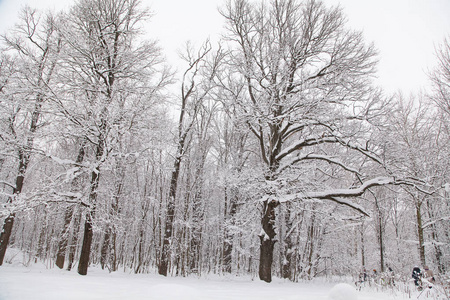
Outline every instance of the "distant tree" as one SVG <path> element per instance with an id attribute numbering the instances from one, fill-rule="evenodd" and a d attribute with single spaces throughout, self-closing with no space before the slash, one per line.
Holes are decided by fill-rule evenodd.
<path id="1" fill-rule="evenodd" d="M 209 62 L 208 55 L 212 50 L 209 40 L 197 51 L 188 44 L 183 58 L 188 65 L 182 76 L 181 82 L 180 105 L 180 111 L 176 139 L 176 152 L 174 156 L 174 161 L 170 179 L 169 193 L 167 199 L 165 221 L 160 263 L 157 270 L 160 275 L 167 276 L 172 249 L 171 248 L 174 230 L 175 211 L 176 199 L 182 160 L 189 146 L 189 142 L 193 131 L 197 122 L 200 118 L 200 114 L 206 101 L 209 97 L 215 86 L 213 80 L 215 73 L 220 62 L 220 55 L 214 56 Z M 193 243 L 197 242 L 194 237 Z"/>
<path id="2" fill-rule="evenodd" d="M 8 153 L 3 153 L 3 158 L 13 156 L 16 171 L 14 182 L 6 184 L 12 189 L 8 202 L 12 204 L 19 200 L 25 183 L 25 178 L 33 154 L 38 152 L 35 143 L 39 138 L 39 133 L 47 122 L 44 116 L 45 108 L 51 94 L 51 88 L 61 48 L 61 39 L 57 27 L 57 17 L 51 14 L 42 15 L 35 10 L 25 7 L 20 16 L 20 21 L 12 33 L 2 37 L 3 52 L 13 54 L 15 72 L 9 76 L 2 74 L 3 78 L 7 78 L 8 84 L 1 87 L 4 97 L 0 102 L 2 113 L 2 127 L 0 138 L 5 146 Z M 14 209 L 5 219 L 0 237 L 0 266 L 3 262 L 11 234 L 15 217 Z M 7 69 L 2 68 L 2 73 Z M 2 64 L 7 62 L 3 59 Z"/>
<path id="3" fill-rule="evenodd" d="M 90 172 L 87 200 L 83 202 L 88 208 L 85 217 L 83 241 L 78 269 L 78 274 L 85 275 L 89 265 L 95 215 L 99 191 L 100 178 L 102 174 L 102 166 L 112 156 L 116 157 L 116 167 L 119 175 L 114 183 L 111 210 L 107 211 L 117 213 L 123 177 L 123 165 L 120 144 L 125 136 L 130 135 L 139 118 L 151 109 L 160 91 L 170 80 L 170 74 L 162 64 L 163 60 L 160 51 L 155 42 L 140 41 L 141 27 L 142 23 L 149 15 L 147 10 L 140 8 L 140 2 L 136 0 L 84 0 L 77 3 L 72 9 L 64 28 L 64 41 L 66 45 L 64 59 L 61 96 L 55 99 L 56 108 L 66 119 L 74 130 L 72 134 L 77 135 L 88 141 L 93 155 L 86 164 Z M 110 226 L 107 230 L 107 239 L 112 234 Z"/>
<path id="4" fill-rule="evenodd" d="M 441 270 L 444 264 L 442 260 L 443 252 L 447 252 L 444 246 L 445 234 L 439 229 L 447 223 L 448 213 L 445 196 L 445 185 L 448 179 L 447 163 L 448 159 L 448 139 L 444 129 L 445 125 L 431 106 L 426 103 L 423 96 L 419 95 L 410 99 L 399 98 L 395 107 L 387 117 L 388 131 L 381 137 L 384 141 L 386 150 L 384 155 L 389 164 L 397 168 L 404 178 L 413 178 L 417 180 L 414 186 L 403 186 L 396 193 L 403 199 L 403 203 L 412 213 L 415 219 L 415 234 L 419 245 L 417 253 L 423 266 L 433 258 Z M 434 258 L 430 255 L 433 248 L 435 253 Z M 384 206 L 388 207 L 394 203 Z M 436 207 L 440 207 L 439 212 Z"/>
<path id="5" fill-rule="evenodd" d="M 447 117 L 450 116 L 450 37 L 445 39 L 444 39 L 443 43 L 436 49 L 437 65 L 435 69 L 430 72 L 429 76 L 432 82 L 433 86 L 433 92 L 431 96 L 430 96 L 439 109 L 447 115 Z"/>

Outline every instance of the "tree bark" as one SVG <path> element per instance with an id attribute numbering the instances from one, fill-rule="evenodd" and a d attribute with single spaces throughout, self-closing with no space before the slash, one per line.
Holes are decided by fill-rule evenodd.
<path id="1" fill-rule="evenodd" d="M 88 213 L 86 217 L 86 219 L 84 229 L 84 234 L 82 247 L 78 268 L 78 273 L 81 275 L 86 275 L 88 269 L 90 257 L 90 249 L 92 241 L 93 234 L 92 227 L 92 218 L 90 214 Z"/>
<path id="2" fill-rule="evenodd" d="M 294 246 L 292 239 L 292 227 L 293 225 L 291 219 L 291 211 L 289 203 L 286 204 L 285 221 L 286 231 L 286 235 L 284 239 L 284 252 L 282 264 L 281 263 L 282 268 L 281 272 L 283 278 L 293 280 L 292 267 L 292 262 L 293 258 Z"/>
<path id="3" fill-rule="evenodd" d="M 232 194 L 230 198 L 227 195 L 227 188 L 225 191 L 225 203 L 227 204 L 228 200 L 226 199 L 230 199 L 230 210 L 227 214 L 227 208 L 225 208 L 225 218 L 224 235 L 225 239 L 223 245 L 223 271 L 227 273 L 231 273 L 232 269 L 232 262 L 233 240 L 233 235 L 228 228 L 228 226 L 233 226 L 235 222 L 235 217 L 237 210 L 237 196 Z M 234 192 L 237 193 L 237 191 Z"/>
<path id="4" fill-rule="evenodd" d="M 3 226 L 2 231 L 0 235 L 0 266 L 3 264 L 4 258 L 6 254 L 6 250 L 9 242 L 12 231 L 13 225 L 14 225 L 15 213 L 11 213 L 5 220 Z M 16 184 L 13 190 L 13 197 L 17 196 L 21 193 L 23 186 L 25 173 L 27 169 L 30 159 L 30 155 L 22 150 L 18 150 L 19 158 L 19 174 L 16 178 Z M 37 117 L 34 118 L 30 128 L 30 132 L 34 133 L 37 127 Z M 32 138 L 28 138 L 28 145 L 31 146 L 33 142 Z M 14 198 L 9 198 L 8 202 L 12 202 Z"/>
<path id="5" fill-rule="evenodd" d="M 174 167 L 172 173 L 168 201 L 167 206 L 167 210 L 165 222 L 165 228 L 162 248 L 161 253 L 161 258 L 160 263 L 158 267 L 158 272 L 160 275 L 167 276 L 169 263 L 170 250 L 171 242 L 173 231 L 173 224 L 175 212 L 175 200 L 177 187 L 180 168 L 181 162 L 181 156 L 175 159 Z M 182 150 L 182 146 L 179 146 L 179 152 L 181 148 Z"/>
<path id="6" fill-rule="evenodd" d="M 56 262 L 56 266 L 63 270 L 64 265 L 67 246 L 69 240 L 70 228 L 70 224 L 74 216 L 75 205 L 71 204 L 71 205 L 66 206 L 64 218 L 64 226 L 59 239 L 58 245 L 58 249 Z M 80 147 L 76 161 L 77 164 L 81 164 L 84 160 L 85 152 L 86 138 L 81 143 Z M 72 190 L 76 190 L 79 188 L 80 180 L 78 177 L 73 179 L 71 184 Z"/>
<path id="7" fill-rule="evenodd" d="M 422 224 L 422 215 L 421 208 L 422 202 L 421 204 L 420 199 L 416 199 L 416 213 L 417 227 L 419 243 L 419 253 L 422 266 L 426 265 L 425 249 L 424 240 L 424 232 Z"/>
<path id="8" fill-rule="evenodd" d="M 100 175 L 100 167 L 98 164 L 91 174 L 91 186 L 90 193 L 89 197 L 90 209 L 86 215 L 85 225 L 82 248 L 78 268 L 78 273 L 81 275 L 86 275 L 88 270 L 90 255 L 90 251 L 92 240 L 93 233 L 92 230 L 92 224 L 95 211 Z M 100 138 L 97 146 L 96 153 L 96 163 L 99 164 L 104 151 L 104 143 L 102 138 Z M 102 124 L 105 124 L 103 120 Z"/>
<path id="9" fill-rule="evenodd" d="M 274 246 L 276 242 L 275 237 L 276 236 L 275 229 L 275 208 L 279 205 L 279 201 L 272 200 L 270 201 L 264 201 L 264 214 L 261 222 L 263 230 L 260 236 L 260 253 L 259 274 L 259 278 L 264 281 L 268 282 L 268 283 L 272 281 L 272 272 L 273 254 Z"/>
<path id="10" fill-rule="evenodd" d="M 68 264 L 67 269 L 69 272 L 72 268 L 75 258 L 75 254 L 78 242 L 78 238 L 80 227 L 81 218 L 80 205 L 78 205 L 75 209 L 76 213 L 74 217 L 73 231 L 71 237 L 68 242 Z"/>
<path id="11" fill-rule="evenodd" d="M 12 213 L 5 219 L 2 231 L 0 237 L 0 267 L 3 263 L 3 261 L 5 256 L 8 243 L 11 235 L 14 222 L 15 214 L 16 213 Z"/>

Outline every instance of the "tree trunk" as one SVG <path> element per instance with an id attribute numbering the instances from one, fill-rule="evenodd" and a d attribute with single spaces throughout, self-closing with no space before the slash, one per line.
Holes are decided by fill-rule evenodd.
<path id="1" fill-rule="evenodd" d="M 361 225 L 360 232 L 361 252 L 361 261 L 362 269 L 365 269 L 366 265 L 365 260 L 365 247 L 364 230 L 364 221 L 362 221 Z"/>
<path id="2" fill-rule="evenodd" d="M 88 213 L 86 217 L 85 225 L 84 230 L 84 234 L 82 248 L 79 263 L 78 269 L 78 273 L 81 275 L 86 275 L 88 269 L 90 257 L 90 249 L 92 241 L 93 234 L 92 227 L 92 218 L 90 214 Z"/>
<path id="3" fill-rule="evenodd" d="M 230 199 L 231 203 L 230 204 L 230 211 L 231 212 L 227 213 L 227 208 L 225 208 L 225 216 L 224 237 L 225 237 L 223 245 L 223 271 L 227 273 L 231 273 L 232 269 L 232 262 L 233 240 L 234 236 L 229 229 L 228 226 L 233 226 L 235 223 L 235 217 L 237 210 L 237 196 L 233 194 L 229 197 L 227 195 L 227 190 L 225 190 L 225 202 L 227 205 L 227 199 Z M 237 191 L 234 192 L 237 193 Z"/>
<path id="4" fill-rule="evenodd" d="M 3 261 L 5 256 L 8 243 L 11 235 L 14 222 L 15 214 L 16 213 L 12 213 L 5 219 L 2 231 L 0 237 L 0 267 L 3 263 Z"/>
<path id="5" fill-rule="evenodd" d="M 286 230 L 286 235 L 284 239 L 284 246 L 285 244 L 284 251 L 283 260 L 281 265 L 283 270 L 281 270 L 283 278 L 293 280 L 292 268 L 292 264 L 294 249 L 294 245 L 292 239 L 292 228 L 293 226 L 291 218 L 291 211 L 289 203 L 286 203 L 285 222 Z"/>
<path id="6" fill-rule="evenodd" d="M 424 238 L 424 232 L 422 224 L 421 204 L 419 199 L 416 199 L 416 209 L 417 227 L 419 243 L 419 253 L 422 266 L 426 265 L 425 251 Z"/>
<path id="7" fill-rule="evenodd" d="M 64 267 L 65 257 L 68 242 L 69 238 L 70 228 L 70 223 L 74 217 L 75 205 L 72 204 L 67 206 L 65 210 L 64 221 L 64 226 L 59 239 L 58 245 L 58 249 L 56 262 L 56 266 L 61 269 Z M 76 159 L 76 164 L 80 164 L 84 161 L 85 152 L 86 138 L 81 143 L 77 158 Z M 71 185 L 73 190 L 78 191 L 80 183 L 80 178 L 76 176 L 72 181 Z"/>
<path id="8" fill-rule="evenodd" d="M 378 198 L 373 192 L 372 194 L 375 200 L 375 204 L 377 216 L 377 229 L 378 237 L 380 260 L 380 272 L 384 272 L 384 268 L 385 264 L 384 263 L 384 234 L 383 221 L 383 217 L 379 201 L 378 202 Z"/>
<path id="9" fill-rule="evenodd" d="M 90 252 L 93 234 L 92 229 L 92 224 L 95 211 L 100 175 L 100 168 L 98 164 L 92 172 L 91 177 L 91 186 L 89 198 L 90 208 L 86 215 L 85 228 L 84 232 L 82 248 L 78 268 L 78 273 L 81 275 L 86 275 L 89 264 Z M 104 145 L 102 139 L 100 138 L 97 146 L 96 153 L 96 163 L 99 164 L 104 151 Z M 103 121 L 102 124 L 106 124 Z"/>
<path id="10" fill-rule="evenodd" d="M 260 236 L 260 252 L 259 275 L 260 279 L 267 282 L 272 282 L 272 272 L 273 254 L 274 246 L 276 242 L 274 239 L 276 235 L 275 230 L 275 209 L 279 204 L 279 202 L 274 200 L 269 201 L 264 201 L 264 214 L 261 222 L 263 230 Z"/>
<path id="11" fill-rule="evenodd" d="M 74 205 L 68 205 L 65 210 L 64 219 L 64 225 L 58 244 L 58 248 L 56 262 L 56 266 L 61 269 L 64 267 L 65 257 L 66 250 L 69 237 L 69 233 L 70 229 L 69 225 L 73 217 L 74 209 Z"/>
<path id="12" fill-rule="evenodd" d="M 313 212 L 311 218 L 311 223 L 308 229 L 309 250 L 308 253 L 308 267 L 307 269 L 308 279 L 311 279 L 312 277 L 313 260 L 313 256 L 315 249 L 316 244 L 315 246 L 316 239 L 315 241 L 316 235 L 315 237 L 316 226 L 315 222 L 316 216 L 317 215 Z M 315 208 L 313 205 L 313 211 Z"/>
<path id="13" fill-rule="evenodd" d="M 0 267 L 3 263 L 4 259 L 14 223 L 15 213 L 13 212 L 5 219 L 0 237 Z M 24 152 L 23 150 L 18 150 L 19 158 L 19 174 L 16 178 L 16 184 L 13 190 L 13 197 L 19 195 L 22 191 L 25 173 L 27 169 L 29 162 L 30 158 L 29 154 Z M 34 123 L 38 121 L 32 122 L 30 130 L 33 134 L 35 132 L 37 125 Z M 33 142 L 31 138 L 27 141 L 30 146 Z M 10 204 L 13 200 L 13 198 L 9 198 L 8 201 Z"/>
<path id="14" fill-rule="evenodd" d="M 103 243 L 101 249 L 101 255 L 100 260 L 101 268 L 104 269 L 106 265 L 107 267 L 108 261 L 109 263 L 108 257 L 110 253 L 109 249 L 110 245 L 111 235 L 111 229 L 110 225 L 107 225 Z"/>
<path id="15" fill-rule="evenodd" d="M 80 227 L 81 218 L 80 205 L 79 205 L 75 208 L 76 212 L 74 218 L 73 231 L 71 237 L 68 242 L 68 264 L 67 269 L 69 272 L 72 268 L 74 262 L 76 249 L 78 244 L 78 238 Z"/>
<path id="16" fill-rule="evenodd" d="M 169 194 L 167 206 L 167 210 L 165 222 L 165 228 L 162 248 L 161 253 L 161 258 L 160 263 L 158 267 L 158 272 L 160 275 L 167 276 L 170 252 L 171 241 L 173 232 L 173 224 L 175 212 L 175 200 L 179 174 L 181 161 L 181 157 L 177 157 L 174 164 L 174 167 L 171 178 Z"/>
<path id="17" fill-rule="evenodd" d="M 441 274 L 445 274 L 446 268 L 442 258 L 443 258 L 443 254 L 439 241 L 438 231 L 435 223 L 432 222 L 430 225 L 432 242 L 434 246 L 436 263 L 438 267 L 438 272 Z M 427 199 L 426 203 L 428 209 L 427 209 L 430 221 L 431 220 L 435 220 L 436 218 L 434 212 L 434 208 L 431 202 Z"/>

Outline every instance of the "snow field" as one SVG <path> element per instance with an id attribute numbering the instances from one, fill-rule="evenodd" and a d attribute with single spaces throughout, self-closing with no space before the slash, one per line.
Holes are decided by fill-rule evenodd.
<path id="1" fill-rule="evenodd" d="M 153 274 L 131 274 L 120 271 L 113 273 L 94 267 L 90 268 L 87 276 L 79 276 L 74 269 L 70 272 L 54 268 L 48 269 L 42 265 L 33 265 L 27 268 L 16 264 L 4 264 L 0 269 L 0 300 L 98 300 L 102 299 L 115 300 L 139 299 L 164 300 L 180 299 L 185 300 L 270 300 L 384 300 L 393 300 L 408 299 L 408 295 L 395 295 L 391 292 L 357 291 L 350 285 L 325 282 L 303 283 L 295 283 L 275 278 L 273 282 L 268 284 L 257 279 L 234 277 L 212 277 L 199 279 L 194 277 L 164 277 Z"/>
<path id="2" fill-rule="evenodd" d="M 332 288 L 329 293 L 329 300 L 358 300 L 358 295 L 356 289 L 352 286 L 348 284 L 344 283 L 339 283 Z"/>

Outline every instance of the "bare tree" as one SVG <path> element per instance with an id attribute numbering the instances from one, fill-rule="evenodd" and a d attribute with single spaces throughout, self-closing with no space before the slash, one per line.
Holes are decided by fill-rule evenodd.
<path id="1" fill-rule="evenodd" d="M 187 149 L 190 135 L 193 129 L 202 106 L 214 87 L 213 79 L 220 60 L 220 56 L 215 56 L 212 60 L 212 64 L 209 64 L 207 57 L 212 49 L 209 41 L 206 41 L 197 53 L 188 43 L 186 53 L 183 57 L 188 66 L 183 75 L 181 83 L 181 93 L 180 97 L 181 101 L 180 113 L 178 123 L 175 158 L 171 175 L 168 198 L 166 206 L 167 208 L 165 219 L 164 236 L 162 244 L 161 257 L 158 269 L 158 273 L 167 277 L 171 252 L 171 241 L 173 237 L 173 229 L 175 213 L 175 208 L 179 175 L 180 175 L 181 162 Z"/>
<path id="2" fill-rule="evenodd" d="M 54 99 L 59 111 L 67 119 L 78 135 L 87 140 L 92 148 L 93 156 L 87 164 L 90 171 L 89 190 L 85 204 L 89 209 L 85 215 L 84 236 L 78 270 L 79 274 L 85 275 L 89 265 L 95 215 L 100 183 L 101 167 L 111 155 L 121 156 L 119 144 L 120 136 L 129 135 L 138 117 L 148 112 L 160 91 L 170 80 L 170 73 L 163 67 L 161 53 L 155 42 L 139 41 L 142 23 L 149 15 L 147 10 L 141 9 L 139 0 L 102 0 L 98 1 L 86 0 L 77 3 L 73 8 L 64 29 L 64 40 L 67 46 L 64 58 L 64 72 L 61 79 L 65 85 L 60 98 Z M 112 210 L 117 211 L 121 187 L 119 181 L 115 183 L 116 195 Z"/>
<path id="3" fill-rule="evenodd" d="M 446 38 L 440 46 L 436 50 L 436 55 L 438 60 L 438 64 L 436 68 L 431 72 L 430 72 L 429 76 L 433 84 L 434 89 L 431 98 L 438 107 L 438 108 L 444 112 L 448 115 L 450 115 L 450 42 L 450 38 Z"/>
<path id="4" fill-rule="evenodd" d="M 336 154 L 326 149 L 328 144 L 341 147 L 340 156 L 347 151 L 352 151 L 377 163 L 381 163 L 375 152 L 376 148 L 365 142 L 370 110 L 375 107 L 378 99 L 369 86 L 376 62 L 374 47 L 365 45 L 361 32 L 346 30 L 345 19 L 340 8 L 326 8 L 322 2 L 312 0 L 301 3 L 293 0 L 267 1 L 257 4 L 244 0 L 228 1 L 221 14 L 226 18 L 228 33 L 226 37 L 232 46 L 230 68 L 246 82 L 247 95 L 236 100 L 239 107 L 238 115 L 246 121 L 248 128 L 258 142 L 262 174 L 266 184 L 261 190 L 262 215 L 261 220 L 259 275 L 261 280 L 270 282 L 276 231 L 275 227 L 276 209 L 282 201 L 293 201 L 306 198 L 327 199 L 351 207 L 364 214 L 364 209 L 342 198 L 362 195 L 370 187 L 393 182 L 393 178 L 377 178 L 365 181 L 367 177 L 360 170 L 363 159 L 337 159 Z M 340 168 L 354 179 L 350 184 L 361 183 L 351 189 L 307 192 L 307 182 L 296 182 L 294 168 L 309 161 L 323 161 Z"/>
<path id="5" fill-rule="evenodd" d="M 10 107 L 7 127 L 1 134 L 1 139 L 14 148 L 16 154 L 17 170 L 14 183 L 7 184 L 13 189 L 8 202 L 12 203 L 19 198 L 24 186 L 25 176 L 29 166 L 32 154 L 35 150 L 35 143 L 40 128 L 44 125 L 43 118 L 44 105 L 49 100 L 50 88 L 61 47 L 61 39 L 56 27 L 57 18 L 50 14 L 41 16 L 36 10 L 26 7 L 22 12 L 20 22 L 13 35 L 2 36 L 3 44 L 7 51 L 14 53 L 17 66 L 17 71 L 11 80 L 15 81 L 15 90 L 10 90 L 8 99 L 0 104 Z M 3 261 L 14 224 L 15 212 L 11 212 L 4 222 L 0 238 L 0 266 Z"/>

